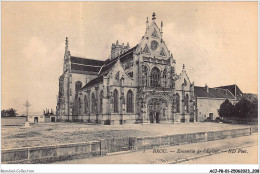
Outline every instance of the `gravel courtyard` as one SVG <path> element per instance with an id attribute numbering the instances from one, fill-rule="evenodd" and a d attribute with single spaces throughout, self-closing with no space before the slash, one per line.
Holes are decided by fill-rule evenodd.
<path id="1" fill-rule="evenodd" d="M 123 125 L 91 125 L 79 123 L 40 123 L 32 125 L 30 128 L 25 128 L 17 126 L 7 126 L 1 128 L 1 149 L 6 149 L 26 147 L 40 146 L 73 143 L 104 139 L 126 137 L 140 137 L 144 136 L 167 135 L 196 132 L 205 131 L 212 131 L 232 129 L 247 127 L 250 127 L 246 125 L 237 125 L 203 122 L 198 123 L 194 123 L 166 124 L 151 124 L 143 125 L 139 124 Z"/>

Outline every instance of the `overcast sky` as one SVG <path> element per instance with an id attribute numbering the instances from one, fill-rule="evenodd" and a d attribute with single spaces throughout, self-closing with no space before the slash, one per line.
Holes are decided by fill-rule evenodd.
<path id="1" fill-rule="evenodd" d="M 151 16 L 154 11 L 157 15 L 157 25 L 164 21 L 163 37 L 167 45 L 177 62 L 177 73 L 181 72 L 182 64 L 186 64 L 186 69 L 190 79 L 198 86 L 203 86 L 207 83 L 209 87 L 228 85 L 236 83 L 243 92 L 258 93 L 257 82 L 258 78 L 257 70 L 258 54 L 257 41 L 257 2 L 128 2 L 2 2 L 2 109 L 13 107 L 21 114 L 25 112 L 24 104 L 27 99 L 31 103 L 30 112 L 41 112 L 45 108 L 56 108 L 58 89 L 58 79 L 62 72 L 65 41 L 65 36 L 69 37 L 69 48 L 73 56 L 79 56 L 96 59 L 104 60 L 109 57 L 111 45 L 118 39 L 120 43 L 129 41 L 131 48 L 139 43 L 145 32 L 145 26 L 146 16 L 151 22 Z"/>

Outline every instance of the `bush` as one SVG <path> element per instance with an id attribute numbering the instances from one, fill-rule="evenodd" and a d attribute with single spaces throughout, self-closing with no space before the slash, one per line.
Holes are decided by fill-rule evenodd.
<path id="1" fill-rule="evenodd" d="M 214 120 L 217 122 L 222 122 L 222 119 L 219 117 L 218 117 Z"/>

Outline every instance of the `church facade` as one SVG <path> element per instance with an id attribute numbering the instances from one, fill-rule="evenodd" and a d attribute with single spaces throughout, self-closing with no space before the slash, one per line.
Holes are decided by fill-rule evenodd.
<path id="1" fill-rule="evenodd" d="M 111 54 L 110 59 L 103 61 L 76 57 L 71 55 L 68 46 L 68 39 L 66 38 L 63 73 L 59 79 L 59 92 L 57 100 L 57 117 L 58 121 L 67 121 L 84 122 L 100 124 L 123 124 L 146 123 L 165 123 L 188 122 L 195 122 L 197 117 L 196 114 L 197 110 L 196 101 L 194 90 L 194 83 L 192 83 L 187 75 L 184 64 L 180 75 L 175 71 L 176 67 L 176 61 L 168 49 L 163 37 L 163 23 L 158 27 L 154 13 L 150 24 L 147 17 L 146 26 L 146 30 L 138 45 L 130 48 L 129 44 L 119 44 L 118 41 L 111 46 Z"/>

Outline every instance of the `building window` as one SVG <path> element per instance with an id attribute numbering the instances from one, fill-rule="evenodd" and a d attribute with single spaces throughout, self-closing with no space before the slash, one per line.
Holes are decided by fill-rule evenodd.
<path id="1" fill-rule="evenodd" d="M 133 113 L 134 111 L 134 107 L 133 102 L 134 104 L 133 99 L 133 93 L 130 89 L 127 93 L 127 101 L 126 105 L 127 109 L 126 107 L 127 111 L 127 113 Z"/>
<path id="2" fill-rule="evenodd" d="M 77 92 L 81 89 L 82 85 L 82 82 L 78 81 L 75 83 L 75 91 Z"/>
<path id="3" fill-rule="evenodd" d="M 88 110 L 88 103 L 87 96 L 85 94 L 84 101 L 84 114 L 87 114 Z"/>
<path id="4" fill-rule="evenodd" d="M 117 89 L 115 89 L 113 94 L 114 102 L 114 113 L 118 113 L 118 93 Z"/>
<path id="5" fill-rule="evenodd" d="M 180 97 L 178 93 L 176 95 L 176 112 L 179 113 L 180 113 Z"/>
<path id="6" fill-rule="evenodd" d="M 100 93 L 100 112 L 102 115 L 103 107 L 103 90 L 101 90 Z"/>
<path id="7" fill-rule="evenodd" d="M 92 102 L 92 106 L 91 110 L 92 108 L 92 113 L 95 114 L 96 112 L 96 102 L 95 95 L 96 94 L 92 93 L 91 102 Z"/>
<path id="8" fill-rule="evenodd" d="M 165 88 L 167 85 L 167 69 L 164 69 L 163 74 L 163 78 L 164 84 L 163 84 Z"/>
<path id="9" fill-rule="evenodd" d="M 151 78 L 150 76 L 151 80 L 151 86 L 155 87 L 159 87 L 160 85 L 160 70 L 156 67 L 154 67 L 151 71 Z"/>
<path id="10" fill-rule="evenodd" d="M 187 93 L 186 95 L 185 99 L 186 97 L 185 102 L 186 112 L 189 113 L 189 95 Z"/>
<path id="11" fill-rule="evenodd" d="M 142 82 L 143 86 L 148 86 L 148 70 L 147 66 L 144 66 L 143 69 L 143 78 Z"/>

